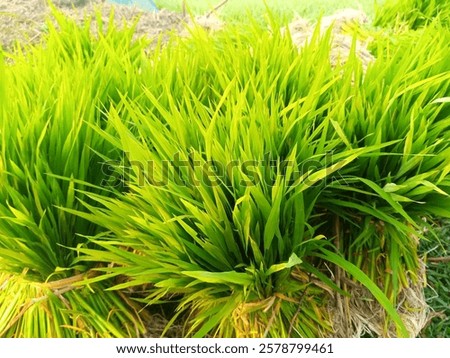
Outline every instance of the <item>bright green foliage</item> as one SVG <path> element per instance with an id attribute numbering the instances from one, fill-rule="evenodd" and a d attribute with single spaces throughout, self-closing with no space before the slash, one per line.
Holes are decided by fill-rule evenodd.
<path id="1" fill-rule="evenodd" d="M 330 15 L 340 9 L 357 8 L 362 10 L 371 17 L 374 9 L 374 0 L 342 0 L 338 1 L 332 0 L 247 0 L 243 1 L 237 0 L 228 0 L 226 4 L 219 8 L 217 12 L 221 17 L 229 21 L 247 23 L 249 14 L 254 18 L 261 19 L 265 18 L 267 14 L 267 9 L 281 21 L 285 20 L 289 21 L 297 14 L 308 19 L 315 20 L 322 15 Z M 221 2 L 214 0 L 185 0 L 186 7 L 196 15 L 202 15 L 212 10 Z M 154 0 L 158 7 L 174 11 L 181 12 L 183 7 L 183 0 Z M 389 0 L 378 0 L 378 2 L 383 2 Z"/>
<path id="2" fill-rule="evenodd" d="M 344 276 L 365 286 L 387 311 L 387 325 L 393 321 L 400 337 L 409 335 L 396 309 L 401 290 L 415 281 L 418 272 L 417 241 L 424 216 L 437 215 L 450 217 L 450 182 L 449 109 L 450 63 L 446 61 L 450 40 L 450 31 L 440 25 L 396 38 L 395 45 L 381 37 L 372 44 L 378 58 L 365 73 L 354 52 L 345 64 L 334 68 L 330 62 L 330 32 L 321 39 L 317 32 L 300 54 L 289 38 L 273 23 L 270 30 L 254 25 L 231 27 L 212 36 L 197 28 L 189 39 L 174 38 L 166 47 L 158 46 L 146 55 L 144 42 L 131 42 L 132 30 L 109 29 L 98 41 L 89 35 L 88 25 L 82 30 L 57 15 L 63 33 L 59 34 L 51 26 L 46 48 L 28 49 L 31 54 L 14 56 L 14 65 L 0 67 L 0 138 L 0 254 L 1 287 L 18 299 L 12 302 L 0 295 L 0 334 L 10 336 L 138 336 L 143 327 L 127 297 L 137 289 L 143 304 L 177 305 L 169 323 L 186 321 L 186 336 L 257 337 L 312 337 L 333 335 L 333 325 L 327 309 L 337 294 L 346 295 L 338 278 Z M 27 306 L 34 303 L 24 314 L 18 308 Z"/>
<path id="3" fill-rule="evenodd" d="M 111 231 L 92 240 L 105 251 L 82 249 L 88 260 L 118 263 L 117 267 L 105 271 L 130 277 L 131 281 L 115 288 L 153 283 L 144 302 L 161 303 L 170 298 L 179 303 L 179 313 L 189 310 L 187 335 L 248 336 L 317 336 L 330 334 L 330 323 L 325 312 L 328 296 L 323 286 L 340 291 L 331 281 L 324 262 L 328 261 L 341 267 L 345 274 L 362 282 L 384 306 L 397 324 L 399 335 L 406 335 L 405 330 L 393 308 L 402 289 L 415 281 L 418 268 L 417 246 L 418 226 L 423 216 L 436 214 L 448 216 L 449 125 L 447 96 L 449 92 L 450 66 L 444 55 L 448 52 L 449 32 L 439 27 L 440 37 L 431 29 L 416 35 L 414 42 L 403 40 L 394 48 L 381 39 L 378 45 L 379 58 L 364 75 L 359 62 L 353 55 L 342 68 L 332 68 L 329 59 L 329 39 L 314 38 L 299 56 L 288 38 L 256 28 L 226 30 L 212 38 L 200 31 L 194 33 L 194 38 L 155 52 L 147 69 L 148 83 L 144 97 L 137 102 L 124 98 L 120 106 L 109 112 L 109 118 L 117 133 L 115 137 L 103 136 L 125 153 L 127 192 L 114 199 L 89 194 L 101 207 L 90 207 L 93 215 L 79 214 Z M 346 260 L 331 251 L 336 249 Z"/>
<path id="4" fill-rule="evenodd" d="M 377 8 L 374 23 L 374 25 L 386 27 L 399 26 L 406 26 L 412 29 L 417 29 L 428 25 L 434 21 L 440 21 L 442 25 L 448 28 L 450 27 L 450 0 L 395 0 L 393 1 L 387 1 Z"/>
<path id="5" fill-rule="evenodd" d="M 20 48 L 11 59 L 15 64 L 5 66 L 2 57 L 0 84 L 0 272 L 8 274 L 5 282 L 14 282 L 25 272 L 23 280 L 39 285 L 44 282 L 63 279 L 90 270 L 89 265 L 75 263 L 77 253 L 75 249 L 87 240 L 81 236 L 97 234 L 98 228 L 86 220 L 63 211 L 59 207 L 81 210 L 79 202 L 84 196 L 76 193 L 76 189 L 88 188 L 83 183 L 88 183 L 90 191 L 104 195 L 111 195 L 99 186 L 106 177 L 102 170 L 102 152 L 113 158 L 117 151 L 94 131 L 93 126 L 107 128 L 104 111 L 120 100 L 118 90 L 132 94 L 137 86 L 135 77 L 145 44 L 138 42 L 131 44 L 133 29 L 119 31 L 111 27 L 98 41 L 92 38 L 89 22 L 81 29 L 55 12 L 60 30 L 50 23 L 46 46 L 22 49 L 28 54 L 22 54 Z M 126 304 L 112 304 L 120 301 L 117 294 L 103 294 L 104 284 L 92 286 L 88 301 L 87 310 L 76 303 L 82 293 L 72 291 L 60 297 L 56 294 L 48 301 L 52 308 L 42 311 L 40 304 L 29 308 L 49 318 L 41 322 L 44 328 L 34 327 L 33 320 L 25 320 L 31 313 L 23 313 L 10 329 L 3 331 L 10 325 L 0 313 L 0 335 L 33 336 L 37 331 L 56 336 L 89 335 L 129 336 L 125 326 L 135 324 L 128 313 L 118 316 L 115 330 L 100 329 L 97 322 L 110 316 L 113 310 L 121 310 Z M 6 305 L 16 305 L 14 309 L 18 309 L 33 299 L 32 289 L 24 291 L 17 288 L 17 301 L 8 302 L 7 296 L 0 297 L 0 312 L 8 309 Z M 65 325 L 77 315 L 82 325 L 72 323 L 73 329 L 59 330 L 55 313 Z M 96 300 L 99 305 L 96 316 L 89 313 Z M 15 288 L 7 286 L 2 295 Z M 122 70 L 126 65 L 129 69 L 128 74 Z M 67 307 L 62 312 L 58 307 Z"/>
<path id="6" fill-rule="evenodd" d="M 395 144 L 373 156 L 362 159 L 326 189 L 323 195 L 324 206 L 340 217 L 338 233 L 343 236 L 342 246 L 351 260 L 361 264 L 374 280 L 378 271 L 385 280 L 386 293 L 394 297 L 399 285 L 406 284 L 406 271 L 414 272 L 417 264 L 416 239 L 417 233 L 409 232 L 422 222 L 421 217 L 428 215 L 446 216 L 450 215 L 448 195 L 449 187 L 448 176 L 449 170 L 448 99 L 444 98 L 449 94 L 450 65 L 446 59 L 449 48 L 449 30 L 432 27 L 415 36 L 411 46 L 411 36 L 399 36 L 395 49 L 390 44 L 385 48 L 378 48 L 379 59 L 369 68 L 363 82 L 343 98 L 351 98 L 336 119 L 346 138 L 353 143 L 366 146 L 398 140 Z M 379 261 L 379 257 L 386 257 L 385 265 Z M 397 268 L 403 266 L 407 269 L 398 272 Z M 441 36 L 435 35 L 438 30 Z M 392 275 L 384 274 L 392 271 Z"/>

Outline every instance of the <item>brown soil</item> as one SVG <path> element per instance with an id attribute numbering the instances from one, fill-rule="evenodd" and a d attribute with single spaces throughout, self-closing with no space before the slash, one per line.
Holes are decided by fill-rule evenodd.
<path id="1" fill-rule="evenodd" d="M 96 9 L 101 12 L 104 23 L 108 23 L 110 12 L 114 9 L 116 23 L 121 24 L 125 21 L 130 22 L 139 19 L 136 31 L 136 36 L 145 35 L 150 38 L 154 38 L 165 31 L 175 29 L 179 31 L 183 28 L 183 19 L 181 15 L 163 9 L 155 13 L 147 12 L 131 6 L 117 5 L 112 5 L 101 0 L 54 0 L 56 7 L 64 13 L 81 23 L 88 16 L 93 16 Z M 0 4 L 0 45 L 5 49 L 10 49 L 16 41 L 23 43 L 38 43 L 46 29 L 46 20 L 50 18 L 50 14 L 51 10 L 47 4 L 46 0 L 10 0 L 4 1 Z"/>

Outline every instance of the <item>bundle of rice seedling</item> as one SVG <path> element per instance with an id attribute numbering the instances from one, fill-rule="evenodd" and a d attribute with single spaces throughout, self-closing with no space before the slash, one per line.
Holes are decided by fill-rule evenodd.
<path id="1" fill-rule="evenodd" d="M 308 337 L 353 336 L 367 333 L 382 336 L 414 336 L 423 324 L 423 266 L 416 247 L 423 236 L 424 216 L 449 216 L 450 172 L 449 106 L 450 64 L 446 61 L 450 40 L 449 30 L 436 22 L 435 27 L 397 36 L 395 47 L 382 36 L 371 45 L 378 58 L 365 69 L 353 43 L 346 61 L 332 62 L 332 33 L 316 31 L 299 50 L 290 36 L 285 36 L 272 18 L 271 31 L 257 24 L 231 26 L 213 34 L 199 28 L 188 38 L 174 38 L 167 47 L 158 46 L 147 56 L 145 41 L 132 42 L 133 29 L 99 28 L 100 38 L 92 37 L 89 22 L 82 28 L 56 14 L 60 32 L 51 26 L 46 45 L 16 53 L 9 67 L 0 60 L 0 137 L 0 288 L 0 333 L 7 336 L 97 336 L 134 336 L 143 334 L 149 321 L 140 307 L 160 307 L 168 322 L 162 335 L 183 325 L 179 335 L 199 337 Z"/>
<path id="2" fill-rule="evenodd" d="M 146 42 L 132 42 L 133 29 L 119 31 L 111 26 L 97 41 L 91 36 L 88 22 L 82 29 L 55 11 L 58 29 L 49 22 L 49 32 L 44 46 L 20 48 L 13 54 L 9 54 L 10 64 L 6 66 L 3 53 L 0 59 L 0 268 L 1 275 L 0 316 L 0 335 L 10 337 L 41 337 L 106 336 L 119 337 L 141 335 L 145 330 L 134 305 L 120 293 L 104 291 L 114 282 L 105 282 L 84 286 L 81 281 L 90 276 L 92 266 L 79 262 L 77 248 L 87 244 L 86 235 L 95 235 L 100 230 L 96 225 L 78 216 L 62 211 L 60 207 L 81 210 L 79 200 L 87 198 L 75 190 L 86 188 L 91 192 L 108 196 L 115 195 L 102 187 L 102 182 L 108 178 L 108 173 L 103 170 L 102 154 L 111 158 L 118 154 L 117 150 L 95 132 L 98 125 L 108 131 L 104 111 L 120 100 L 118 88 L 132 96 L 139 86 L 138 67 Z"/>
<path id="3" fill-rule="evenodd" d="M 374 319 L 375 335 L 417 335 L 416 324 L 404 324 L 399 315 L 408 304 L 403 295 L 420 287 L 421 264 L 416 250 L 423 215 L 448 215 L 449 167 L 448 107 L 444 99 L 450 85 L 449 67 L 444 55 L 448 48 L 448 32 L 440 28 L 444 36 L 436 37 L 431 29 L 417 34 L 414 43 L 404 40 L 395 48 L 390 48 L 382 38 L 378 46 L 379 57 L 364 73 L 354 50 L 345 64 L 330 64 L 330 33 L 321 38 L 317 33 L 299 53 L 288 37 L 280 35 L 279 29 L 268 32 L 256 26 L 229 30 L 210 36 L 201 31 L 169 48 L 156 52 L 150 60 L 144 97 L 137 101 L 124 100 L 107 114 L 116 136 L 102 135 L 125 154 L 118 171 L 130 191 L 112 199 L 86 192 L 98 205 L 85 204 L 92 214 L 78 214 L 108 230 L 92 240 L 102 250 L 82 249 L 84 260 L 117 263 L 112 267 L 99 268 L 107 275 L 124 275 L 131 280 L 114 288 L 119 289 L 147 284 L 147 304 L 178 304 L 169 325 L 186 316 L 186 336 L 259 337 L 308 337 L 341 335 L 333 322 L 342 322 L 330 308 L 330 302 L 345 314 L 352 314 L 349 295 L 356 294 L 364 286 L 381 308 Z M 347 334 L 360 330 L 361 322 L 349 322 Z M 351 310 L 340 309 L 347 304 Z M 372 312 L 366 312 L 366 322 Z"/>

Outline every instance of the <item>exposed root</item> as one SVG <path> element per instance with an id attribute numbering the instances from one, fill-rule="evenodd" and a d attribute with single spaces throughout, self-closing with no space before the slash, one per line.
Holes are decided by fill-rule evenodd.
<path id="1" fill-rule="evenodd" d="M 369 291 L 361 285 L 353 283 L 347 290 L 351 295 L 349 302 L 350 316 L 350 327 L 347 323 L 348 319 L 342 315 L 340 311 L 336 310 L 333 303 L 330 303 L 329 308 L 332 317 L 334 329 L 333 337 L 350 337 L 354 338 L 366 336 L 385 337 L 396 337 L 397 335 L 394 324 L 386 324 L 388 318 L 382 306 L 377 302 Z M 420 275 L 419 282 L 414 284 L 410 281 L 410 287 L 404 288 L 399 295 L 397 309 L 403 322 L 411 337 L 417 337 L 422 329 L 426 326 L 430 315 L 430 310 L 426 302 L 424 294 L 424 288 L 425 282 L 424 275 Z M 426 269 L 423 264 L 422 270 Z"/>
<path id="2" fill-rule="evenodd" d="M 146 321 L 147 334 L 144 336 L 147 338 L 159 338 L 163 336 L 166 338 L 178 338 L 183 337 L 183 332 L 184 328 L 182 324 L 173 324 L 168 327 L 169 321 L 163 314 L 151 314 Z"/>

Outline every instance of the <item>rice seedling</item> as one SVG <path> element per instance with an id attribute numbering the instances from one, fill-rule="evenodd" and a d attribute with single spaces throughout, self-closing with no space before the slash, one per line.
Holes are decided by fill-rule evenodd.
<path id="1" fill-rule="evenodd" d="M 37 337 L 46 338 L 61 337 L 70 338 L 81 337 L 86 338 L 109 337 L 133 337 L 141 334 L 143 324 L 140 320 L 136 310 L 140 307 L 114 292 L 107 291 L 108 282 L 91 286 L 76 286 L 86 278 L 83 274 L 45 283 L 34 280 L 29 280 L 25 271 L 23 275 L 12 275 L 2 274 L 0 278 L 0 337 L 24 338 Z"/>
<path id="2" fill-rule="evenodd" d="M 148 85 L 139 101 L 131 101 L 124 95 L 119 106 L 108 111 L 109 124 L 117 130 L 114 136 L 97 131 L 125 154 L 120 167 L 129 191 L 112 199 L 83 192 L 99 204 L 95 206 L 85 203 L 91 214 L 77 214 L 109 230 L 91 240 L 103 250 L 81 248 L 82 261 L 113 262 L 118 266 L 98 269 L 108 275 L 125 275 L 129 281 L 114 288 L 121 289 L 150 283 L 144 303 L 163 304 L 168 300 L 178 302 L 178 309 L 170 323 L 187 314 L 186 336 L 285 336 L 308 337 L 334 335 L 333 318 L 328 308 L 332 300 L 345 306 L 350 284 L 358 282 L 366 287 L 387 312 L 380 334 L 409 335 L 395 308 L 403 291 L 418 282 L 417 238 L 421 237 L 418 227 L 424 215 L 448 215 L 448 106 L 444 98 L 448 93 L 450 74 L 445 54 L 448 50 L 448 30 L 441 28 L 442 37 L 435 37 L 433 28 L 416 35 L 415 42 L 402 40 L 396 48 L 390 48 L 382 38 L 378 45 L 379 59 L 363 74 L 360 61 L 353 55 L 344 65 L 330 66 L 330 32 L 321 39 L 317 33 L 299 56 L 289 37 L 281 36 L 276 26 L 270 33 L 255 27 L 226 30 L 211 38 L 200 30 L 193 32 L 193 38 L 156 52 L 151 59 L 147 74 Z M 344 316 L 352 313 L 341 307 Z"/>
<path id="3" fill-rule="evenodd" d="M 14 54 L 7 54 L 11 64 L 6 66 L 2 54 L 0 72 L 0 254 L 1 290 L 0 303 L 0 335 L 20 337 L 61 336 L 111 336 L 118 337 L 139 335 L 144 329 L 130 301 L 124 301 L 118 292 L 103 292 L 111 283 L 105 282 L 84 287 L 71 281 L 73 277 L 81 278 L 90 276 L 91 266 L 75 262 L 78 255 L 76 248 L 86 242 L 85 235 L 96 235 L 98 227 L 82 218 L 60 210 L 59 206 L 80 210 L 79 200 L 83 198 L 75 189 L 86 189 L 107 196 L 112 194 L 100 186 L 106 175 L 102 170 L 102 152 L 112 159 L 117 151 L 91 128 L 95 124 L 108 131 L 103 112 L 119 99 L 118 88 L 132 96 L 139 85 L 136 70 L 146 43 L 132 42 L 133 28 L 119 30 L 112 27 L 103 30 L 99 23 L 99 39 L 92 38 L 89 21 L 82 29 L 55 11 L 56 24 L 48 21 L 48 33 L 45 44 L 37 47 L 17 48 Z"/>
<path id="4" fill-rule="evenodd" d="M 446 0 L 398 0 L 394 1 L 387 1 L 377 7 L 374 21 L 374 25 L 385 27 L 393 27 L 398 26 L 403 27 L 407 27 L 411 29 L 417 29 L 426 26 L 434 21 L 440 21 L 442 25 L 448 28 L 450 24 L 450 1 Z"/>
<path id="5" fill-rule="evenodd" d="M 347 139 L 353 137 L 352 143 L 374 144 L 397 138 L 402 139 L 383 154 L 359 160 L 356 177 L 343 175 L 342 186 L 340 179 L 328 188 L 329 192 L 323 196 L 326 208 L 339 218 L 335 225 L 336 234 L 349 260 L 368 273 L 372 280 L 381 283 L 387 296 L 395 302 L 399 300 L 399 293 L 413 282 L 423 281 L 421 264 L 418 258 L 417 247 L 420 234 L 416 228 L 423 225 L 423 218 L 433 216 L 448 216 L 448 182 L 446 176 L 448 172 L 448 106 L 441 99 L 449 94 L 449 67 L 446 58 L 448 50 L 448 30 L 438 26 L 424 30 L 420 35 L 400 35 L 393 54 L 393 46 L 389 45 L 380 50 L 378 60 L 367 71 L 364 83 L 375 83 L 380 77 L 389 84 L 383 93 L 382 88 L 361 85 L 348 103 L 349 112 L 342 112 L 343 119 L 338 121 Z M 432 45 L 432 54 L 420 53 L 421 46 Z M 348 121 L 352 110 L 365 120 Z M 407 45 L 412 36 L 418 47 Z M 342 207 L 346 207 L 350 210 L 343 213 Z"/>
<path id="6" fill-rule="evenodd" d="M 289 35 L 283 33 L 272 15 L 270 31 L 258 24 L 232 26 L 211 35 L 199 28 L 191 29 L 191 38 L 173 38 L 166 47 L 158 46 L 146 54 L 145 40 L 132 41 L 133 29 L 103 28 L 100 19 L 98 39 L 91 36 L 89 21 L 82 29 L 55 12 L 59 30 L 49 22 L 49 33 L 44 46 L 16 50 L 10 66 L 0 60 L 0 183 L 0 335 L 9 337 L 58 336 L 73 337 L 138 336 L 144 334 L 146 315 L 141 306 L 170 305 L 167 328 L 184 323 L 183 335 L 197 337 L 312 337 L 356 335 L 358 321 L 374 301 L 381 312 L 369 329 L 375 335 L 406 337 L 418 333 L 407 324 L 408 290 L 421 285 L 421 265 L 417 249 L 426 216 L 449 216 L 449 108 L 450 64 L 445 60 L 449 49 L 450 31 L 440 23 L 413 33 L 400 34 L 393 40 L 380 35 L 371 46 L 378 58 L 365 70 L 356 55 L 356 41 L 347 61 L 330 61 L 331 30 L 321 36 L 318 29 L 299 52 Z M 357 292 L 363 291 L 368 305 L 351 306 Z M 345 322 L 343 333 L 337 326 Z"/>
<path id="7" fill-rule="evenodd" d="M 332 1 L 328 0 L 317 0 L 313 2 L 302 0 L 248 0 L 244 2 L 236 0 L 228 0 L 226 4 L 217 11 L 220 15 L 228 21 L 236 22 L 237 21 L 246 23 L 248 19 L 247 14 L 251 14 L 253 18 L 263 19 L 267 14 L 268 7 L 274 17 L 275 15 L 279 21 L 290 21 L 295 14 L 315 20 L 322 15 L 330 15 L 337 10 L 347 8 L 356 8 L 364 10 L 366 13 L 372 15 L 374 6 L 372 0 L 361 0 L 357 1 L 353 0 Z M 155 2 L 159 8 L 169 9 L 174 11 L 181 12 L 183 8 L 183 4 L 196 15 L 201 15 L 214 9 L 222 1 L 218 0 L 159 0 Z M 378 2 L 384 2 L 384 0 L 379 0 Z"/>

